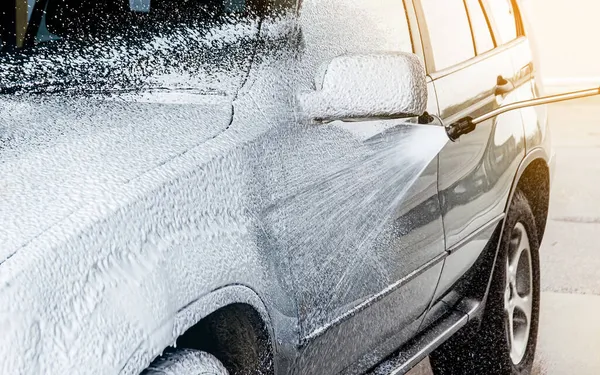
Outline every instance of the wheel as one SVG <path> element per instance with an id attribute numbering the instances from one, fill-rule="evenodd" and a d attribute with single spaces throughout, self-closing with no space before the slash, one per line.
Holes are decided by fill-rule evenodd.
<path id="1" fill-rule="evenodd" d="M 207 353 L 190 349 L 181 349 L 170 353 L 166 354 L 154 361 L 152 365 L 141 374 L 143 375 L 228 375 L 228 372 L 218 359 Z"/>
<path id="2" fill-rule="evenodd" d="M 521 191 L 517 191 L 510 206 L 501 240 L 486 307 L 479 330 L 468 337 L 460 334 L 443 345 L 431 355 L 431 362 L 434 374 L 438 375 L 449 374 L 491 374 L 524 375 L 530 374 L 532 369 L 537 339 L 540 293 L 539 244 L 534 216 L 525 195 Z"/>

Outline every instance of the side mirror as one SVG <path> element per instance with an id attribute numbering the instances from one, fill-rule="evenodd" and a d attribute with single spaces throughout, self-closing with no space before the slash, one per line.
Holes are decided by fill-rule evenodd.
<path id="1" fill-rule="evenodd" d="M 367 55 L 346 55 L 335 58 L 323 67 L 316 79 L 316 90 L 299 94 L 299 104 L 304 114 L 314 121 L 327 122 L 338 120 L 383 119 L 419 116 L 426 112 L 427 100 L 426 74 L 422 64 L 416 55 L 409 53 L 371 54 Z"/>

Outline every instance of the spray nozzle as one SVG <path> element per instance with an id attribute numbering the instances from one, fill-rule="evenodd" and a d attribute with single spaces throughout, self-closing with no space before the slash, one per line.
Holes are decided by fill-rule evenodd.
<path id="1" fill-rule="evenodd" d="M 446 127 L 447 134 L 451 141 L 455 141 L 463 135 L 471 132 L 475 130 L 476 125 L 473 121 L 472 117 L 468 116 L 468 117 L 463 118 L 454 123 Z"/>

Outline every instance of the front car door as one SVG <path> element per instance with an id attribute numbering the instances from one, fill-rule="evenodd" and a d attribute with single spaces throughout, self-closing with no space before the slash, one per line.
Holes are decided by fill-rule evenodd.
<path id="1" fill-rule="evenodd" d="M 440 153 L 439 174 L 439 187 L 447 249 L 449 253 L 435 298 L 442 296 L 475 262 L 491 238 L 497 225 L 502 221 L 508 197 L 517 168 L 524 155 L 523 123 L 520 111 L 507 113 L 478 125 L 475 131 L 462 137 L 455 142 L 449 142 Z M 418 8 L 423 21 L 424 41 L 428 71 L 437 92 L 440 116 L 447 125 L 467 116 L 476 117 L 498 107 L 519 100 L 513 88 L 517 75 L 510 53 L 516 43 L 509 36 L 491 32 L 496 29 L 495 19 L 489 15 L 490 5 L 484 0 L 420 0 Z M 507 2 L 511 0 L 498 0 L 489 3 Z M 514 28 L 514 40 L 519 35 Z"/>
<path id="2" fill-rule="evenodd" d="M 303 374 L 361 373 L 380 361 L 414 335 L 430 302 L 440 274 L 444 252 L 442 221 L 437 189 L 437 153 L 446 140 L 443 129 L 433 125 L 407 124 L 407 119 L 377 121 L 339 122 L 314 126 L 288 140 L 290 147 L 282 158 L 288 166 L 288 187 L 298 189 L 274 209 L 284 215 L 298 215 L 298 226 L 274 229 L 272 235 L 289 254 L 298 303 L 301 328 L 301 355 L 295 367 Z M 301 24 L 305 49 L 299 65 L 321 64 L 338 55 L 398 51 L 411 52 L 413 48 L 403 1 L 338 0 L 302 3 Z M 429 111 L 437 112 L 436 96 L 431 96 Z M 427 147 L 433 144 L 432 134 L 437 135 L 438 148 Z M 306 73 L 315 76 L 319 70 L 312 68 Z M 311 181 L 302 187 L 297 186 L 299 181 Z"/>

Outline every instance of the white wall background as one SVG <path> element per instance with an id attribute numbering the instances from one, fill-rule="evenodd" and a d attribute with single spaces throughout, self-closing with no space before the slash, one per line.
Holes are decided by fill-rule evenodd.
<path id="1" fill-rule="evenodd" d="M 600 0 L 522 0 L 523 6 L 526 10 L 532 27 L 532 37 L 536 43 L 540 62 L 540 69 L 546 85 L 553 86 L 589 86 L 596 83 L 600 86 Z"/>

